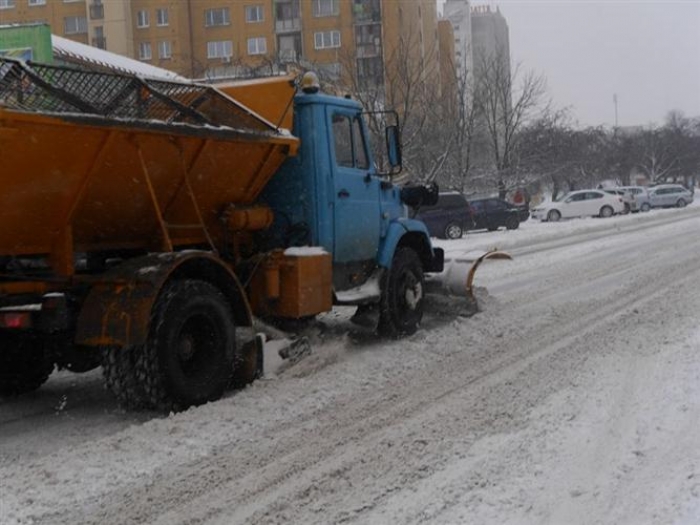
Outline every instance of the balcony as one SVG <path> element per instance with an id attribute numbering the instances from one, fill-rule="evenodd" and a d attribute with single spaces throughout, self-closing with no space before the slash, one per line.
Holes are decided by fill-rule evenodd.
<path id="1" fill-rule="evenodd" d="M 104 5 L 100 3 L 100 4 L 95 3 L 90 5 L 89 7 L 90 19 L 95 20 L 100 20 L 104 19 Z"/>
<path id="2" fill-rule="evenodd" d="M 94 47 L 105 50 L 107 49 L 106 41 L 106 37 L 93 37 L 91 40 L 91 45 Z"/>
<path id="3" fill-rule="evenodd" d="M 359 43 L 356 47 L 357 55 L 358 58 L 365 58 L 376 57 L 381 55 L 381 46 L 379 45 L 369 44 L 359 45 Z"/>
<path id="4" fill-rule="evenodd" d="M 275 20 L 275 31 L 279 33 L 280 32 L 286 32 L 301 31 L 301 18 L 292 18 L 290 19 L 279 19 Z"/>
<path id="5" fill-rule="evenodd" d="M 282 32 L 286 32 L 301 31 L 301 13 L 299 0 L 277 0 L 274 5 L 275 31 L 279 33 Z"/>
<path id="6" fill-rule="evenodd" d="M 376 23 L 381 22 L 381 7 L 380 0 L 354 0 L 353 7 L 354 24 Z"/>

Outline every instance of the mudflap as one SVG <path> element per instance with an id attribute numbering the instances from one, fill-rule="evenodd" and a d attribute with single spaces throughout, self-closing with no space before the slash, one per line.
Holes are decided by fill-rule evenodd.
<path id="1" fill-rule="evenodd" d="M 257 333 L 249 340 L 242 344 L 231 381 L 231 387 L 238 389 L 243 388 L 257 379 L 262 378 L 264 371 L 264 346 L 266 338 L 263 333 Z"/>

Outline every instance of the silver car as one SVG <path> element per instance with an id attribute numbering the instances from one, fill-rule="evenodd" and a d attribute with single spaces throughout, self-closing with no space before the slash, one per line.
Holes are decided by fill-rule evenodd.
<path id="1" fill-rule="evenodd" d="M 640 186 L 622 186 L 617 189 L 623 190 L 635 197 L 636 204 L 631 207 L 632 211 L 640 211 L 645 212 L 651 210 L 651 204 L 648 191 L 646 187 Z"/>
<path id="2" fill-rule="evenodd" d="M 693 201 L 693 194 L 686 188 L 679 184 L 662 184 L 650 188 L 649 193 L 650 202 L 652 207 L 684 207 Z"/>

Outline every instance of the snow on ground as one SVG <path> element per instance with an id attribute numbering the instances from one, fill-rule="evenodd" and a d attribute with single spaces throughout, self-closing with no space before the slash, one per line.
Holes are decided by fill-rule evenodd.
<path id="1" fill-rule="evenodd" d="M 293 366 L 269 359 L 266 378 L 215 403 L 168 416 L 124 412 L 116 407 L 95 372 L 81 376 L 58 373 L 39 392 L 16 400 L 0 400 L 0 524 L 123 523 L 229 523 L 584 524 L 692 524 L 700 522 L 700 452 L 696 437 L 700 422 L 700 331 L 698 327 L 700 264 L 700 206 L 680 210 L 661 210 L 610 219 L 582 219 L 553 224 L 527 221 L 516 231 L 470 233 L 459 241 L 439 241 L 449 254 L 498 247 L 514 254 L 514 261 L 486 262 L 477 275 L 482 312 L 473 317 L 428 312 L 418 333 L 402 341 L 381 341 L 349 324 L 346 309 L 327 314 L 310 333 L 314 353 Z"/>

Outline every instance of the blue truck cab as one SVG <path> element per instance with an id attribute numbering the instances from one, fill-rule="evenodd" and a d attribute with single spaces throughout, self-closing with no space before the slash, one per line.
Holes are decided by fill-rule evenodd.
<path id="1" fill-rule="evenodd" d="M 298 154 L 288 159 L 268 185 L 262 197 L 274 211 L 275 221 L 272 230 L 279 244 L 286 246 L 301 245 L 321 246 L 332 255 L 334 304 L 359 305 L 358 313 L 365 317 L 369 314 L 376 314 L 379 330 L 389 335 L 414 333 L 422 316 L 424 273 L 442 271 L 444 255 L 442 250 L 432 246 L 427 228 L 423 222 L 409 218 L 403 190 L 393 183 L 389 175 L 379 173 L 376 168 L 361 105 L 354 100 L 321 94 L 312 89 L 295 95 L 293 134 L 301 140 Z M 387 155 L 394 165 L 401 164 L 397 127 L 387 127 Z"/>

